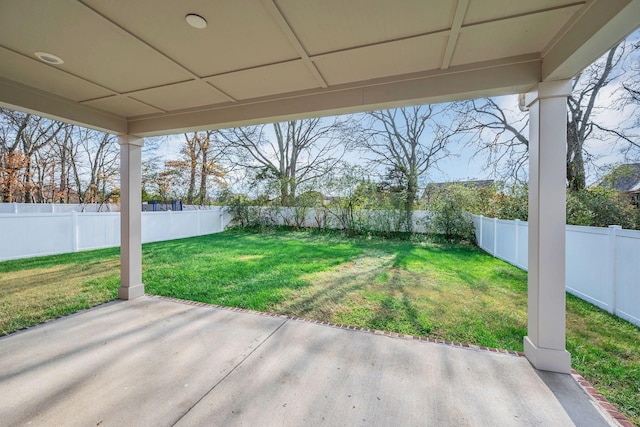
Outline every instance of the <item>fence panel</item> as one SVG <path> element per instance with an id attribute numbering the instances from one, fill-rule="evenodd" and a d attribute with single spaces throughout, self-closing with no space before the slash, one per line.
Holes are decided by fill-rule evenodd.
<path id="1" fill-rule="evenodd" d="M 120 245 L 120 213 L 77 213 L 72 216 L 76 222 L 76 229 L 75 233 L 77 241 L 77 250 L 87 250 L 111 247 L 116 247 Z"/>
<path id="2" fill-rule="evenodd" d="M 24 213 L 53 213 L 82 212 L 116 212 L 120 209 L 117 205 L 111 204 L 62 204 L 40 203 L 0 203 L 0 214 L 5 213 L 15 213 L 19 214 Z"/>
<path id="3" fill-rule="evenodd" d="M 120 246 L 120 213 L 74 212 L 62 213 L 38 213 L 22 214 L 18 213 L 0 214 L 0 228 L 2 232 L 0 239 L 0 261 L 23 258 Z M 230 221 L 230 216 L 224 214 L 222 208 L 216 206 L 214 209 L 171 212 L 142 212 L 142 243 L 175 239 L 215 233 L 223 231 Z"/>
<path id="4" fill-rule="evenodd" d="M 518 253 L 516 259 L 515 265 L 520 268 L 524 270 L 528 271 L 528 222 L 516 221 L 518 240 L 518 246 L 517 244 Z"/>
<path id="5" fill-rule="evenodd" d="M 74 237 L 72 233 L 72 218 L 70 214 L 30 214 L 26 215 L 6 214 L 0 214 L 2 235 L 0 247 L 0 260 L 5 260 L 60 253 L 73 252 L 74 248 Z"/>
<path id="6" fill-rule="evenodd" d="M 587 227 L 566 225 L 566 277 L 565 282 L 567 291 L 630 322 L 640 326 L 640 231 L 630 230 L 622 230 L 618 225 L 607 228 Z M 520 268 L 527 270 L 528 262 L 528 222 L 497 220 L 474 215 L 473 219 L 477 239 L 480 247 L 494 256 L 501 258 Z"/>
<path id="7" fill-rule="evenodd" d="M 640 232 L 628 230 L 617 230 L 616 233 L 615 288 L 616 313 L 621 317 L 639 326 L 640 326 Z"/>
<path id="8" fill-rule="evenodd" d="M 495 256 L 504 260 L 512 264 L 515 264 L 517 255 L 516 240 L 516 226 L 514 221 L 497 220 L 495 223 L 496 230 L 495 237 L 495 247 L 496 251 Z"/>
<path id="9" fill-rule="evenodd" d="M 609 243 L 609 229 L 590 227 L 573 226 L 567 225 L 566 230 L 566 283 L 567 291 L 605 310 L 612 311 L 612 285 L 611 279 L 612 268 L 609 257 L 610 248 Z"/>
<path id="10" fill-rule="evenodd" d="M 200 235 L 199 228 L 199 212 L 195 211 L 163 211 L 161 212 L 143 212 L 142 229 L 142 242 L 144 243 L 161 241 L 188 237 Z"/>
<path id="11" fill-rule="evenodd" d="M 226 222 L 223 217 L 224 213 L 221 207 L 216 207 L 216 209 L 205 210 L 199 212 L 200 235 L 218 233 L 216 232 L 224 231 L 224 229 L 230 220 L 230 217 Z"/>
<path id="12" fill-rule="evenodd" d="M 495 223 L 493 219 L 487 218 L 482 218 L 481 225 L 482 223 L 482 232 L 481 234 L 482 238 L 481 247 L 492 255 L 495 255 L 494 250 L 495 246 L 494 245 L 495 237 L 494 233 L 495 227 Z"/>

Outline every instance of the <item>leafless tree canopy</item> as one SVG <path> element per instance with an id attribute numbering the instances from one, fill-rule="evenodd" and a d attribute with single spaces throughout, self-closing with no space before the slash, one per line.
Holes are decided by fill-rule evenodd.
<path id="1" fill-rule="evenodd" d="M 633 118 L 624 130 L 628 144 L 627 146 L 623 146 L 623 151 L 628 161 L 635 162 L 640 161 L 640 41 L 637 40 L 628 46 L 629 52 L 628 54 L 632 59 L 625 64 L 625 77 L 622 86 L 623 90 L 620 95 L 619 106 L 622 110 L 629 108 Z"/>
<path id="2" fill-rule="evenodd" d="M 578 190 L 586 187 L 585 159 L 586 151 L 584 145 L 589 137 L 601 137 L 596 131 L 615 135 L 620 138 L 626 138 L 623 134 L 612 128 L 608 128 L 596 122 L 593 117 L 598 108 L 596 103 L 599 93 L 613 80 L 619 77 L 620 70 L 617 66 L 621 60 L 624 50 L 623 45 L 617 44 L 600 60 L 595 62 L 574 79 L 572 95 L 568 99 L 567 140 L 567 179 L 569 189 Z M 612 108 L 612 104 L 610 104 L 599 108 Z"/>
<path id="3" fill-rule="evenodd" d="M 224 147 L 213 130 L 183 134 L 179 141 L 171 141 L 166 137 L 146 140 L 143 153 L 142 174 L 143 201 L 158 200 L 174 200 L 179 199 L 190 205 L 207 205 L 213 198 L 212 191 L 225 188 L 227 184 L 225 178 L 227 171 L 221 161 L 222 154 Z M 157 149 L 163 144 L 179 144 L 179 151 L 175 157 L 166 158 L 157 154 Z"/>
<path id="4" fill-rule="evenodd" d="M 474 156 L 485 156 L 487 169 L 493 170 L 495 174 L 501 177 L 508 177 L 519 182 L 525 182 L 527 178 L 528 144 L 528 138 L 526 134 L 528 127 L 528 115 L 518 110 L 514 97 L 513 108 L 507 108 L 489 97 L 484 99 L 471 100 L 454 103 L 452 108 L 456 113 L 459 130 L 471 135 L 471 139 L 466 145 L 475 150 Z"/>
<path id="5" fill-rule="evenodd" d="M 236 165 L 253 170 L 259 179 L 270 181 L 276 185 L 280 201 L 284 205 L 292 205 L 300 189 L 305 188 L 328 173 L 341 159 L 350 143 L 349 125 L 343 119 L 337 118 L 332 120 L 315 118 L 256 126 L 243 127 L 218 131 L 219 138 L 227 143 L 228 160 Z"/>
<path id="6" fill-rule="evenodd" d="M 412 224 L 411 215 L 417 196 L 419 180 L 442 159 L 450 154 L 446 148 L 455 132 L 446 124 L 445 107 L 434 105 L 426 105 L 389 110 L 375 111 L 367 113 L 369 128 L 361 143 L 362 147 L 373 157 L 369 157 L 370 162 L 383 165 L 390 171 L 400 175 L 405 191 L 405 209 L 407 216 L 406 223 L 408 227 Z"/>
<path id="7" fill-rule="evenodd" d="M 44 118 L 6 109 L 0 109 L 0 201 L 34 203 L 51 202 L 74 203 L 103 203 L 108 201 L 115 202 L 118 197 L 118 145 L 113 136 L 95 131 L 57 122 Z"/>
<path id="8" fill-rule="evenodd" d="M 625 129 L 607 126 L 598 119 L 598 114 L 606 110 L 614 110 L 622 108 L 622 104 L 617 99 L 603 100 L 601 95 L 606 86 L 615 81 L 622 81 L 623 87 L 629 87 L 628 98 L 633 101 L 634 85 L 627 83 L 629 75 L 621 65 L 633 50 L 624 49 L 626 44 L 622 43 L 615 46 L 601 58 L 586 69 L 573 80 L 573 91 L 567 102 L 567 154 L 566 163 L 568 188 L 575 191 L 586 187 L 586 163 L 592 161 L 591 155 L 586 148 L 586 141 L 612 139 L 624 150 L 639 145 L 630 128 Z M 492 166 L 497 175 L 521 181 L 526 181 L 526 166 L 528 159 L 528 138 L 526 134 L 528 126 L 528 115 L 517 111 L 515 99 L 513 109 L 506 108 L 492 99 L 481 99 L 455 103 L 454 108 L 457 112 L 460 129 L 472 135 L 471 145 L 475 146 L 477 154 L 487 154 L 487 167 Z"/>

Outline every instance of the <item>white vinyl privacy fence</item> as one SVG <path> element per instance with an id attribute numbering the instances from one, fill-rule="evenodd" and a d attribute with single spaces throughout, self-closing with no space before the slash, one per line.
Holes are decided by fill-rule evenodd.
<path id="1" fill-rule="evenodd" d="M 119 206 L 114 204 L 55 204 L 33 203 L 0 203 L 0 214 L 7 213 L 51 213 L 80 212 L 116 212 L 119 210 Z"/>
<path id="2" fill-rule="evenodd" d="M 58 213 L 0 214 L 0 261 L 45 255 L 65 253 L 120 246 L 120 214 L 99 212 L 65 212 Z M 222 232 L 230 220 L 229 215 L 225 215 L 222 208 L 216 207 L 208 210 L 152 212 L 142 212 L 142 242 L 145 243 L 183 238 Z"/>
<path id="3" fill-rule="evenodd" d="M 572 294 L 637 325 L 640 326 L 640 231 L 624 230 L 617 226 L 606 228 L 576 226 L 566 225 L 566 290 Z M 503 220 L 473 215 L 473 220 L 479 246 L 492 255 L 508 262 L 524 270 L 528 270 L 528 222 Z"/>

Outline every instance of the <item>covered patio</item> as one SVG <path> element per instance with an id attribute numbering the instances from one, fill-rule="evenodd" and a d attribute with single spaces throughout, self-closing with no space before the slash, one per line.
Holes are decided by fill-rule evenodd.
<path id="1" fill-rule="evenodd" d="M 527 360 L 538 370 L 569 374 L 572 360 L 565 348 L 565 191 L 566 97 L 571 91 L 571 78 L 639 26 L 640 0 L 552 0 L 521 2 L 502 0 L 342 1 L 310 0 L 176 1 L 18 0 L 0 2 L 0 105 L 117 134 L 121 145 L 121 299 L 141 302 L 118 303 L 0 340 L 0 351 L 17 354 L 32 378 L 13 386 L 30 388 L 47 380 L 20 354 L 37 354 L 32 336 L 78 337 L 81 352 L 83 344 L 96 352 L 96 331 L 74 334 L 74 319 L 90 318 L 109 339 L 125 340 L 146 330 L 137 320 L 150 301 L 144 294 L 141 270 L 141 150 L 145 137 L 176 133 L 498 95 L 526 93 L 521 105 L 530 111 L 528 336 L 523 340 Z M 553 397 L 522 358 L 431 346 L 412 347 L 409 354 L 422 353 L 423 362 L 391 352 L 385 366 L 406 362 L 417 368 L 409 398 L 419 402 L 435 390 L 417 387 L 432 376 L 446 378 L 492 368 L 499 380 L 497 406 L 509 407 L 509 386 L 528 394 L 531 383 L 512 382 L 508 364 L 518 364 L 540 388 L 541 400 Z M 148 393 L 172 359 L 168 353 L 151 354 L 154 348 L 132 343 L 117 356 L 124 364 L 117 376 L 127 381 L 135 378 L 141 394 Z M 248 349 L 267 334 L 264 349 L 285 344 L 287 326 L 273 328 L 264 318 L 267 328 L 249 333 L 247 343 L 225 363 L 242 366 Z M 472 363 L 456 365 L 434 363 L 434 371 L 425 370 L 432 351 L 465 351 Z M 88 373 L 74 377 L 75 364 L 67 364 L 68 371 L 53 371 L 66 391 L 90 385 Z M 243 315 L 222 332 L 210 336 L 211 354 L 242 330 Z M 184 325 L 192 338 L 208 328 L 216 330 L 219 316 L 204 316 L 193 325 Z M 232 394 L 237 373 L 217 367 L 223 375 L 206 383 L 215 392 L 217 381 Z M 387 371 L 380 383 L 389 396 L 399 396 L 395 374 Z M 355 341 L 345 340 L 343 351 L 365 362 L 378 348 L 356 353 Z M 138 393 L 109 408 L 117 418 L 120 406 L 138 407 Z M 60 409 L 70 417 L 79 414 L 74 396 Z M 316 326 L 304 324 L 294 342 L 303 342 Z M 470 409 L 487 396 L 475 392 L 462 406 Z M 201 371 L 198 357 L 195 364 L 180 369 L 187 377 Z M 421 416 L 427 421 L 442 407 L 437 400 Z M 258 401 L 275 398 L 266 391 L 242 396 Z M 317 411 L 316 401 L 284 402 Z M 345 332 L 324 328 L 328 340 L 339 339 Z M 537 413 L 522 410 L 523 422 L 532 424 Z M 15 401 L 17 412 L 28 413 L 28 401 Z M 44 367 L 60 360 L 42 353 Z M 465 422 L 450 413 L 445 420 L 452 425 Z M 450 399 L 463 401 L 464 394 L 452 389 Z M 147 358 L 157 361 L 153 371 L 141 361 Z M 263 416 L 270 422 L 279 413 L 272 410 Z M 337 416 L 329 405 L 322 410 L 328 416 Z M 187 340 L 178 340 L 190 349 L 198 344 Z M 100 382 L 110 390 L 112 376 Z M 375 411 L 368 400 L 358 404 Z M 108 324 L 100 319 L 113 311 Z M 364 419 L 374 414 L 363 409 Z M 441 381 L 431 387 L 448 387 Z M 0 376 L 9 373 L 4 364 Z M 208 416 L 224 416 L 218 410 Z M 192 417 L 190 423 L 206 422 Z M 143 343 L 153 338 L 139 336 Z"/>
<path id="2" fill-rule="evenodd" d="M 322 324 L 284 317 L 144 296 L 134 300 L 114 302 L 0 339 L 0 417 L 3 425 L 101 425 L 207 426 L 393 425 L 478 426 L 491 425 L 598 426 L 617 425 L 614 420 L 571 376 L 534 370 L 524 357 L 469 347 L 421 341 L 414 338 Z"/>

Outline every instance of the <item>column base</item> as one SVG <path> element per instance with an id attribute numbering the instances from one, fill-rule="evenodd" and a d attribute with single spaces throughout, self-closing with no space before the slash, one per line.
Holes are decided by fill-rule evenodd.
<path id="1" fill-rule="evenodd" d="M 129 287 L 121 286 L 118 289 L 118 298 L 124 300 L 129 300 L 137 298 L 143 296 L 145 292 L 144 289 L 144 283 L 139 285 Z"/>
<path id="2" fill-rule="evenodd" d="M 524 352 L 526 357 L 535 368 L 541 370 L 567 374 L 571 373 L 571 354 L 565 350 L 561 350 L 549 349 L 536 346 L 529 338 L 528 336 L 524 336 Z"/>

